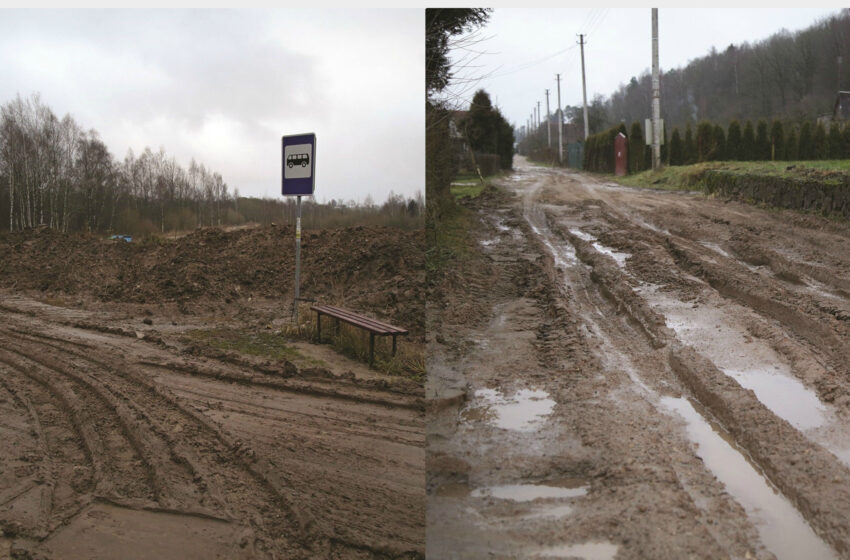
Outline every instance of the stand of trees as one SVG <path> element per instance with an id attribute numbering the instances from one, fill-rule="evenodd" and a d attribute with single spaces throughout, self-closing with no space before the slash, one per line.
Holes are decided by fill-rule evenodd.
<path id="1" fill-rule="evenodd" d="M 148 147 L 138 156 L 130 150 L 122 161 L 116 160 L 94 130 L 85 131 L 70 115 L 59 119 L 36 95 L 26 99 L 20 97 L 0 107 L 0 218 L 0 230 L 18 230 L 43 225 L 62 231 L 121 232 L 137 235 L 215 225 L 235 225 L 249 222 L 268 223 L 294 216 L 294 201 L 264 200 L 240 197 L 237 189 L 232 192 L 220 174 L 192 160 L 186 170 L 162 149 L 155 152 Z M 365 205 L 332 201 L 328 204 L 306 203 L 305 210 L 318 225 L 339 222 L 342 226 L 354 216 L 381 215 L 380 221 L 414 223 L 422 216 L 424 202 L 421 198 L 409 199 L 391 193 L 387 201 L 380 207 L 368 200 Z M 376 223 L 374 216 L 366 223 Z"/>
<path id="2" fill-rule="evenodd" d="M 36 95 L 26 99 L 20 97 L 0 107 L 0 190 L 0 205 L 8 219 L 3 225 L 12 230 L 44 225 L 63 231 L 110 231 L 151 232 L 225 223 L 234 200 L 220 174 L 192 161 L 187 171 L 162 150 L 154 152 L 147 148 L 138 157 L 130 150 L 122 162 L 115 160 L 94 129 L 86 131 L 68 114 L 60 120 Z"/>
<path id="3" fill-rule="evenodd" d="M 489 94 L 483 90 L 478 90 L 473 97 L 467 117 L 461 124 L 470 147 L 473 152 L 484 154 L 492 154 L 498 156 L 499 166 L 504 170 L 511 170 L 514 151 L 514 129 L 497 108 L 493 107 Z"/>
<path id="4" fill-rule="evenodd" d="M 425 14 L 426 97 L 425 101 L 426 131 L 426 183 L 427 211 L 426 227 L 431 243 L 435 243 L 440 221 L 455 208 L 450 189 L 452 179 L 457 172 L 450 127 L 451 109 L 446 91 L 452 77 L 449 53 L 454 45 L 463 35 L 484 25 L 489 18 L 490 9 L 444 8 L 428 8 Z"/>
<path id="5" fill-rule="evenodd" d="M 705 120 L 725 124 L 737 119 L 770 120 L 776 119 L 801 123 L 832 113 L 837 91 L 850 88 L 850 9 L 845 9 L 796 33 L 783 30 L 762 41 L 729 46 L 721 52 L 713 49 L 705 56 L 693 60 L 685 66 L 664 72 L 661 77 L 662 115 L 669 131 Z M 649 116 L 651 101 L 651 74 L 647 71 L 633 78 L 607 98 L 597 97 L 589 104 L 590 134 L 598 133 L 620 122 L 641 122 Z M 569 106 L 564 110 L 573 123 L 582 125 L 581 111 Z"/>

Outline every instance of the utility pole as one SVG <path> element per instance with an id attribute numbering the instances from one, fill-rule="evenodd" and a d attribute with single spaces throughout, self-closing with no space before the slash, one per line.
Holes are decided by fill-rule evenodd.
<path id="1" fill-rule="evenodd" d="M 563 123 L 561 103 L 560 84 L 560 74 L 556 74 L 557 88 L 558 110 L 557 112 L 558 116 L 558 158 L 559 164 L 562 163 L 563 157 Z"/>
<path id="2" fill-rule="evenodd" d="M 549 96 L 549 91 L 547 88 L 545 91 L 546 97 L 547 119 L 547 128 L 548 146 L 551 150 L 551 121 L 550 117 Z"/>
<path id="3" fill-rule="evenodd" d="M 540 126 L 542 123 L 542 117 L 540 107 L 541 102 L 539 100 L 537 103 L 538 127 L 538 133 L 539 131 Z"/>
<path id="4" fill-rule="evenodd" d="M 841 55 L 838 55 L 837 60 L 837 91 L 841 91 L 841 69 L 842 59 Z"/>
<path id="5" fill-rule="evenodd" d="M 658 170 L 661 166 L 660 144 L 661 134 L 660 107 L 660 88 L 659 65 L 658 26 L 658 8 L 652 8 L 652 114 L 652 156 L 653 170 Z"/>
<path id="6" fill-rule="evenodd" d="M 581 55 L 582 76 L 583 98 L 584 133 L 585 140 L 589 137 L 588 115 L 586 89 L 586 80 L 584 54 L 584 45 L 585 43 L 583 34 L 579 34 L 580 39 Z"/>

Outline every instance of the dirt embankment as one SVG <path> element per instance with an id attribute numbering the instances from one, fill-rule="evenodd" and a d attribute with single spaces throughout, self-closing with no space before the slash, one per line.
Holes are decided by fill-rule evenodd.
<path id="1" fill-rule="evenodd" d="M 126 243 L 93 236 L 60 233 L 45 229 L 1 234 L 0 239 L 0 287 L 41 291 L 50 294 L 92 296 L 102 301 L 148 304 L 173 303 L 186 313 L 195 307 L 243 302 L 255 297 L 291 300 L 294 280 L 294 228 L 286 226 L 270 226 L 231 231 L 215 228 L 205 228 L 175 239 Z M 392 228 L 357 227 L 305 232 L 302 242 L 302 296 L 346 306 L 408 328 L 414 337 L 424 337 L 424 235 L 422 231 L 406 231 Z"/>

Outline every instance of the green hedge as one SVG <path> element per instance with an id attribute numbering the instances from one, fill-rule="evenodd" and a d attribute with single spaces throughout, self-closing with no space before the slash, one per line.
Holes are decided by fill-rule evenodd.
<path id="1" fill-rule="evenodd" d="M 762 203 L 776 207 L 820 212 L 825 215 L 840 215 L 846 218 L 850 217 L 850 178 L 828 181 L 810 179 L 779 177 L 719 170 L 706 170 L 702 175 L 700 182 L 707 193 L 718 194 L 748 202 Z"/>

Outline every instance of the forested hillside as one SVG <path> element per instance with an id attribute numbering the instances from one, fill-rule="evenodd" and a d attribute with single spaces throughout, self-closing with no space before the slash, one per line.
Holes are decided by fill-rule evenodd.
<path id="1" fill-rule="evenodd" d="M 668 131 L 705 120 L 727 125 L 732 120 L 780 119 L 797 123 L 814 120 L 819 116 L 832 113 L 837 91 L 850 89 L 850 10 L 844 9 L 833 16 L 817 22 L 804 30 L 793 33 L 783 30 L 762 41 L 730 45 L 720 51 L 714 50 L 682 67 L 664 71 L 662 75 L 662 114 Z M 649 117 L 651 98 L 651 77 L 648 70 L 622 86 L 608 98 L 597 97 L 591 105 L 591 133 L 596 133 L 618 123 L 642 122 Z M 579 125 L 582 115 L 568 107 L 567 114 Z"/>

